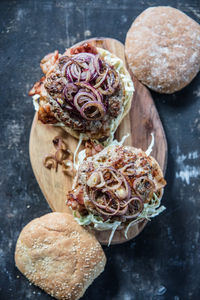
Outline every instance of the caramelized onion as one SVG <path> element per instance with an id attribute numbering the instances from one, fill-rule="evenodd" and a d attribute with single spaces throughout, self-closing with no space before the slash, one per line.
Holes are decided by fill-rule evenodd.
<path id="1" fill-rule="evenodd" d="M 88 102 L 96 101 L 95 95 L 92 93 L 85 91 L 87 90 L 81 89 L 80 89 L 78 93 L 75 96 L 73 101 L 74 103 L 74 105 L 79 112 L 80 110 L 83 105 L 84 104 Z"/>
<path id="2" fill-rule="evenodd" d="M 105 80 L 108 73 L 108 67 L 105 72 L 96 79 L 96 85 L 95 83 L 94 88 L 97 88 L 101 86 L 101 85 Z"/>
<path id="3" fill-rule="evenodd" d="M 63 173 L 72 177 L 73 175 L 74 177 L 74 171 L 73 162 L 71 160 L 67 159 L 65 160 L 63 160 L 62 163 L 62 169 Z"/>
<path id="4" fill-rule="evenodd" d="M 55 153 L 55 158 L 58 163 L 60 163 L 68 157 L 69 155 L 68 151 L 62 149 L 58 149 Z"/>
<path id="5" fill-rule="evenodd" d="M 154 192 L 156 188 L 155 183 L 150 179 L 146 176 L 142 176 L 140 177 L 135 179 L 133 183 L 133 187 L 135 191 L 136 194 L 141 197 L 145 200 L 148 198 L 148 194 Z"/>
<path id="6" fill-rule="evenodd" d="M 101 198 L 96 195 L 96 193 L 92 193 L 90 197 L 90 198 L 92 202 L 95 206 L 98 212 L 105 216 L 113 216 L 117 214 L 119 212 L 120 208 L 120 204 L 118 199 L 113 199 L 111 195 L 108 193 L 104 193 Z M 103 203 L 98 202 L 98 200 L 101 200 Z M 113 207 L 114 205 L 115 207 L 115 208 Z"/>
<path id="7" fill-rule="evenodd" d="M 81 83 L 76 83 L 76 85 L 85 89 L 86 89 L 86 91 L 88 90 L 93 93 L 96 97 L 97 101 L 102 102 L 102 96 L 94 87 L 87 83 L 85 83 L 79 82 Z"/>
<path id="8" fill-rule="evenodd" d="M 103 118 L 105 114 L 105 108 L 103 104 L 97 101 L 91 101 L 93 102 L 88 102 L 83 104 L 82 108 L 80 109 L 80 113 L 82 117 L 88 120 L 99 120 Z"/>
<path id="9" fill-rule="evenodd" d="M 98 186 L 98 184 L 99 184 L 101 180 L 100 173 L 98 172 L 92 172 L 92 173 L 87 181 L 87 186 L 92 188 Z"/>
<path id="10" fill-rule="evenodd" d="M 121 168 L 120 167 L 120 171 L 123 175 L 130 176 L 135 175 L 135 167 L 133 162 L 128 164 L 127 164 Z"/>
<path id="11" fill-rule="evenodd" d="M 108 73 L 106 77 L 106 80 L 103 81 L 103 83 L 98 89 L 99 92 L 104 95 L 112 95 L 115 91 L 119 84 L 119 76 L 115 70 L 110 68 L 109 67 Z"/>
<path id="12" fill-rule="evenodd" d="M 57 162 L 54 155 L 48 155 L 44 158 L 43 162 L 44 166 L 49 169 L 54 168 L 57 170 L 58 163 Z"/>
<path id="13" fill-rule="evenodd" d="M 49 169 L 54 168 L 55 168 L 57 172 L 58 164 L 62 165 L 62 169 L 64 173 L 68 173 L 66 171 L 69 166 L 70 160 L 65 160 L 71 156 L 72 159 L 72 154 L 70 150 L 67 147 L 67 146 L 63 140 L 62 137 L 58 136 L 56 136 L 52 141 L 54 146 L 56 150 L 55 155 L 51 154 L 45 157 L 43 161 L 44 166 Z M 71 172 L 71 167 L 69 171 Z M 67 161 L 67 166 L 66 164 Z M 72 165 L 72 162 L 71 163 Z"/>
<path id="14" fill-rule="evenodd" d="M 143 207 L 143 203 L 142 200 L 138 197 L 134 197 L 129 200 L 128 210 L 129 209 L 128 215 L 126 215 L 126 219 L 129 219 L 137 217 L 142 211 L 144 206 Z"/>
<path id="15" fill-rule="evenodd" d="M 73 83 L 67 83 L 63 91 L 64 95 L 67 101 L 68 100 L 69 102 L 73 102 L 74 95 L 72 94 L 76 94 L 78 91 L 78 87 Z"/>
<path id="16" fill-rule="evenodd" d="M 105 183 L 105 188 L 112 190 L 115 190 L 119 188 L 122 184 L 122 179 L 120 175 L 117 170 L 112 167 L 105 167 L 100 171 L 102 172 Z M 112 184 L 115 183 L 114 185 Z"/>
<path id="17" fill-rule="evenodd" d="M 65 143 L 62 138 L 63 137 L 57 136 L 55 137 L 54 137 L 53 141 L 52 141 L 55 148 L 55 149 L 60 150 L 58 149 L 66 150 L 67 148 L 66 144 Z"/>

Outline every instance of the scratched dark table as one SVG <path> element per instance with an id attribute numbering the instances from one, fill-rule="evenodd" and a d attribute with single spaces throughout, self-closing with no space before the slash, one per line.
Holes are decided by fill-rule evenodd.
<path id="1" fill-rule="evenodd" d="M 29 135 L 34 112 L 31 100 L 27 94 L 33 83 L 39 79 L 41 74 L 39 62 L 44 55 L 56 49 L 62 52 L 66 48 L 84 39 L 92 37 L 112 37 L 124 42 L 126 33 L 135 17 L 149 6 L 168 5 L 169 1 L 131 1 L 126 0 L 106 1 L 80 1 L 28 1 L 0 1 L 0 159 L 0 300 L 48 299 L 52 298 L 38 288 L 30 284 L 26 278 L 16 269 L 14 262 L 14 253 L 16 241 L 21 230 L 29 221 L 50 211 L 35 179 L 30 165 L 28 149 Z M 111 300 L 154 299 L 165 300 L 200 299 L 200 239 L 199 235 L 200 223 L 200 78 L 198 74 L 191 84 L 178 93 L 167 95 L 152 94 L 165 129 L 169 148 L 168 165 L 166 177 L 168 183 L 162 203 L 168 208 L 164 213 L 150 222 L 139 236 L 133 240 L 124 244 L 104 248 L 108 260 L 105 270 L 86 292 L 83 300 Z M 169 3 L 184 12 L 198 22 L 200 22 L 200 0 L 183 1 L 173 0 Z"/>

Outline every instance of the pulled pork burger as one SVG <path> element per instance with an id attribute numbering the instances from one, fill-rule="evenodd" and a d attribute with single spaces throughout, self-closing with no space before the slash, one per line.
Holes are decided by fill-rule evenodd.
<path id="1" fill-rule="evenodd" d="M 117 142 L 108 146 L 98 153 L 88 157 L 87 149 L 79 152 L 79 162 L 77 174 L 74 180 L 72 191 L 69 192 L 66 203 L 72 210 L 76 221 L 81 225 L 86 225 L 98 231 L 105 230 L 110 230 L 109 243 L 110 244 L 116 230 L 123 230 L 126 239 L 128 239 L 127 235 L 130 227 L 142 221 L 151 219 L 163 211 L 165 207 L 160 205 L 161 200 L 163 193 L 163 189 L 166 184 L 162 171 L 157 161 L 152 157 L 148 155 L 149 151 L 144 152 L 140 149 L 128 146 L 123 146 Z"/>
<path id="2" fill-rule="evenodd" d="M 85 43 L 76 47 L 69 49 L 61 56 L 57 51 L 44 57 L 40 65 L 45 75 L 33 86 L 28 95 L 33 96 L 33 100 L 36 110 L 38 110 L 38 119 L 45 124 L 54 124 L 58 126 L 62 126 L 66 131 L 76 138 L 85 140 L 92 139 L 100 140 L 101 142 L 111 140 L 116 129 L 123 118 L 128 112 L 130 108 L 134 89 L 132 80 L 121 59 L 104 49 L 96 47 L 89 43 Z"/>

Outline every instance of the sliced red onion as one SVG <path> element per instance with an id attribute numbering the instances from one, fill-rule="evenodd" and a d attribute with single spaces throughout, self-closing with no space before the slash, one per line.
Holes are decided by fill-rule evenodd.
<path id="1" fill-rule="evenodd" d="M 128 164 L 127 164 L 121 168 L 120 167 L 120 172 L 124 175 L 130 176 L 135 175 L 135 166 L 133 162 L 132 162 Z"/>
<path id="2" fill-rule="evenodd" d="M 99 76 L 96 80 L 96 85 L 95 83 L 94 88 L 97 88 L 101 86 L 101 85 L 105 80 L 108 73 L 108 68 L 107 68 L 103 75 Z"/>
<path id="3" fill-rule="evenodd" d="M 86 103 L 85 103 L 80 110 L 80 113 L 82 117 L 88 120 L 99 120 L 103 118 L 106 112 L 103 104 L 97 101 L 91 101 Z M 90 109 L 95 108 L 95 110 L 91 112 L 87 112 L 85 111 L 89 109 L 90 107 Z"/>
<path id="4" fill-rule="evenodd" d="M 81 62 L 81 61 L 89 63 L 92 59 L 94 59 L 96 55 L 91 53 L 87 53 L 81 52 L 83 53 L 80 53 L 73 55 L 73 59 Z"/>
<path id="5" fill-rule="evenodd" d="M 67 68 L 66 71 L 66 76 L 69 81 L 69 82 L 73 82 L 73 78 L 71 72 L 69 68 Z"/>
<path id="6" fill-rule="evenodd" d="M 73 83 L 67 83 L 63 91 L 65 97 L 68 101 L 72 102 L 74 97 L 73 94 L 76 94 L 78 91 L 78 87 Z"/>
<path id="7" fill-rule="evenodd" d="M 74 109 L 71 105 L 67 104 L 65 104 L 64 106 L 64 110 L 65 109 L 69 111 L 72 111 Z"/>
<path id="8" fill-rule="evenodd" d="M 91 71 L 89 70 L 88 69 L 86 73 L 86 77 L 85 81 L 88 82 L 91 80 Z"/>
<path id="9" fill-rule="evenodd" d="M 97 72 L 97 74 L 101 75 L 100 74 L 101 64 L 101 60 L 99 58 L 101 57 L 99 55 L 95 55 L 94 62 L 94 66 Z"/>
<path id="10" fill-rule="evenodd" d="M 67 62 L 63 65 L 61 72 L 62 76 L 66 75 L 66 68 L 74 62 L 69 58 Z"/>
<path id="11" fill-rule="evenodd" d="M 74 100 L 74 106 L 76 107 L 78 111 L 80 111 L 82 106 L 86 103 L 91 103 L 96 101 L 96 100 L 95 96 L 91 93 L 85 91 L 85 90 L 82 89 L 75 95 Z"/>
<path id="12" fill-rule="evenodd" d="M 70 67 L 70 72 L 73 79 L 80 81 L 81 77 L 82 73 L 81 75 L 81 68 L 75 63 L 73 63 Z"/>
<path id="13" fill-rule="evenodd" d="M 123 196 L 123 198 L 122 197 L 121 195 L 121 199 L 125 199 L 129 199 L 131 195 L 131 189 L 125 177 L 121 174 L 123 182 L 122 180 L 123 185 L 122 183 L 122 190 L 124 187 L 125 192 Z"/>
<path id="14" fill-rule="evenodd" d="M 89 90 L 94 93 L 97 99 L 97 101 L 102 102 L 102 97 L 100 93 L 93 87 L 89 84 L 88 83 L 84 83 L 80 82 L 81 83 L 76 83 L 76 85 L 81 87 L 84 88 L 88 89 Z"/>
<path id="15" fill-rule="evenodd" d="M 108 168 L 104 168 L 100 171 L 102 172 L 105 183 L 105 189 L 103 190 L 107 190 L 114 191 L 116 196 L 120 199 L 126 199 L 125 198 L 129 199 L 131 194 L 131 190 L 129 185 L 125 177 L 117 170 L 112 167 L 106 167 Z M 110 180 L 106 180 L 105 177 L 106 172 L 111 174 L 111 178 Z M 121 195 L 121 198 L 120 197 L 120 191 L 122 189 L 124 193 L 124 195 Z M 113 181 L 116 181 L 117 183 L 113 185 Z M 119 189 L 120 187 L 120 190 Z"/>
<path id="16" fill-rule="evenodd" d="M 126 215 L 126 219 L 129 219 L 137 217 L 142 211 L 144 207 L 142 200 L 138 197 L 134 197 L 130 199 L 128 209 L 129 207 L 129 213 L 130 214 Z"/>
<path id="17" fill-rule="evenodd" d="M 140 177 L 135 179 L 133 183 L 133 187 L 135 191 L 136 194 L 140 196 L 146 196 L 146 192 L 149 191 L 149 192 L 154 191 L 155 191 L 156 187 L 154 182 L 146 176 L 142 176 Z M 141 189 L 140 191 L 138 187 L 140 184 L 141 184 L 143 185 L 144 193 Z M 144 183 L 141 182 L 144 181 Z M 145 200 L 144 198 L 143 200 Z"/>
<path id="18" fill-rule="evenodd" d="M 98 188 L 103 188 L 101 187 L 105 186 L 105 181 L 103 177 L 103 175 L 101 171 L 98 171 L 98 172 L 100 176 L 100 183 L 95 187 Z"/>
<path id="19" fill-rule="evenodd" d="M 62 99 L 58 98 L 57 97 L 56 101 L 59 105 L 60 106 L 62 107 L 64 103 Z"/>
<path id="20" fill-rule="evenodd" d="M 110 86 L 115 89 L 118 87 L 119 83 L 119 76 L 117 72 L 116 73 L 115 69 L 112 68 L 110 73 L 110 77 L 107 78 L 110 78 Z"/>
<path id="21" fill-rule="evenodd" d="M 105 183 L 105 188 L 106 188 L 112 191 L 113 190 L 117 190 L 122 184 L 122 179 L 120 175 L 118 174 L 117 170 L 111 167 L 107 167 L 109 168 L 104 168 L 102 171 L 104 177 Z M 111 175 L 111 179 L 109 180 L 105 180 L 105 175 L 106 173 L 110 173 L 108 174 Z M 116 181 L 117 183 L 118 184 L 110 185 L 110 184 L 114 182 L 112 181 Z"/>
<path id="22" fill-rule="evenodd" d="M 118 213 L 115 215 L 121 216 L 125 215 L 128 209 L 128 205 L 127 205 L 121 210 L 119 209 Z"/>
<path id="23" fill-rule="evenodd" d="M 112 216 L 116 215 L 119 211 L 120 207 L 119 200 L 115 199 L 109 199 L 109 205 L 111 201 L 115 201 L 116 208 L 111 207 L 106 204 L 108 203 L 105 203 L 105 199 L 102 199 L 104 203 L 105 204 L 102 204 L 97 201 L 99 198 L 100 197 L 96 197 L 96 193 L 93 193 L 90 198 L 92 202 L 95 206 L 97 211 L 101 213 L 103 215 L 108 216 Z M 110 196 L 108 193 L 108 197 L 110 198 Z M 104 197 L 106 196 L 104 195 L 103 195 Z"/>
<path id="24" fill-rule="evenodd" d="M 102 95 L 112 95 L 114 92 L 114 88 L 108 88 L 104 89 L 101 87 L 99 87 L 98 90 Z"/>
<path id="25" fill-rule="evenodd" d="M 71 62 L 65 64 L 63 68 L 63 70 L 65 70 L 66 77 L 72 82 L 72 81 L 77 82 L 83 81 L 85 82 L 89 82 L 95 78 L 96 78 L 100 69 L 100 66 L 99 57 L 100 56 L 89 53 L 78 53 L 80 54 L 73 55 L 73 57 L 69 59 L 70 61 Z"/>
<path id="26" fill-rule="evenodd" d="M 64 72 L 69 82 L 66 85 L 63 91 L 65 98 L 71 106 L 76 108 L 76 110 L 80 113 L 82 117 L 88 120 L 100 120 L 105 116 L 106 108 L 103 103 L 103 95 L 110 95 L 114 93 L 114 87 L 119 79 L 116 72 L 108 65 L 104 63 L 104 69 L 105 69 L 103 74 L 100 73 L 103 65 L 101 60 L 98 54 L 86 53 L 78 53 L 69 58 L 62 68 L 62 72 Z M 93 87 L 94 81 L 96 79 L 96 83 Z M 92 85 L 89 83 L 92 82 Z"/>
<path id="27" fill-rule="evenodd" d="M 97 89 L 99 90 L 101 94 L 106 95 L 112 95 L 115 91 L 115 90 L 119 84 L 119 76 L 116 71 L 108 66 L 108 73 L 106 77 L 106 80 L 103 81 L 103 84 Z"/>

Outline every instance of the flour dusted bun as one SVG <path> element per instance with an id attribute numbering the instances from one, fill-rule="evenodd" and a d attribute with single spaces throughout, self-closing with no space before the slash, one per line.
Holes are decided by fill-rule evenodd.
<path id="1" fill-rule="evenodd" d="M 104 269 L 106 259 L 103 251 L 100 245 L 97 241 L 94 236 L 77 224 L 72 215 L 64 213 L 51 213 L 35 219 L 25 226 L 20 235 L 17 242 L 15 256 L 16 265 L 21 272 L 33 283 L 38 286 L 46 292 L 57 299 L 78 299 L 83 296 L 86 289 L 93 281 Z"/>
<path id="2" fill-rule="evenodd" d="M 162 93 L 172 93 L 179 90 L 188 85 L 200 70 L 200 25 L 183 13 L 175 8 L 161 6 L 159 7 L 152 7 L 147 9 L 136 18 L 127 34 L 125 48 L 126 57 L 130 68 L 134 75 L 144 84 L 153 90 Z"/>

